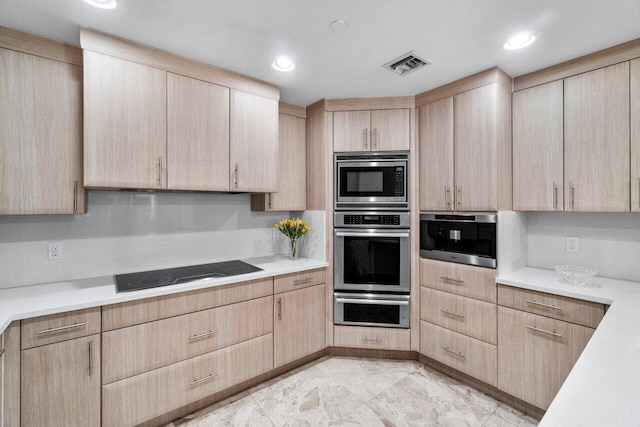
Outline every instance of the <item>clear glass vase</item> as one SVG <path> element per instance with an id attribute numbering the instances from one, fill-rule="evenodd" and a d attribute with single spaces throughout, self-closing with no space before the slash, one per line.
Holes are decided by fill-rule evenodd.
<path id="1" fill-rule="evenodd" d="M 296 238 L 296 239 L 291 238 L 289 240 L 289 259 L 293 261 L 297 259 L 299 254 L 298 240 L 300 239 Z"/>

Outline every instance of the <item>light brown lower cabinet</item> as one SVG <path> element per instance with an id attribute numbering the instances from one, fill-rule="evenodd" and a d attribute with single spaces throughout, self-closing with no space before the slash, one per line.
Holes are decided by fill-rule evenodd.
<path id="1" fill-rule="evenodd" d="M 389 350 L 410 351 L 410 330 L 397 328 L 366 327 L 352 326 L 334 326 L 334 345 L 337 347 L 362 348 L 384 350 Z"/>
<path id="2" fill-rule="evenodd" d="M 498 388 L 539 408 L 546 410 L 558 391 L 593 334 L 594 329 L 505 307 L 498 307 Z"/>
<path id="3" fill-rule="evenodd" d="M 25 350 L 21 352 L 21 426 L 100 426 L 101 370 L 100 334 L 88 336 Z"/>
<path id="4" fill-rule="evenodd" d="M 0 427 L 18 427 L 20 424 L 20 322 L 16 321 L 9 325 L 5 331 L 0 336 Z"/>
<path id="5" fill-rule="evenodd" d="M 274 367 L 279 367 L 320 350 L 326 347 L 325 328 L 325 284 L 317 285 L 274 295 L 274 326 L 273 330 L 274 346 Z"/>
<path id="6" fill-rule="evenodd" d="M 494 386 L 497 384 L 496 374 L 497 360 L 497 350 L 496 346 L 423 321 L 420 321 L 420 353 L 453 368 Z"/>
<path id="7" fill-rule="evenodd" d="M 158 369 L 103 386 L 102 391 L 102 426 L 132 426 L 147 421 L 208 396 L 273 369 L 273 334 L 263 336 Z"/>

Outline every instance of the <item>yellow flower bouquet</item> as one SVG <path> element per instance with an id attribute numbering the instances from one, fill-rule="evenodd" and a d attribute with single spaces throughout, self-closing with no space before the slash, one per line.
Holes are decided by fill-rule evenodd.
<path id="1" fill-rule="evenodd" d="M 290 259 L 295 260 L 298 255 L 298 239 L 311 230 L 311 228 L 306 220 L 301 220 L 299 217 L 294 219 L 284 219 L 273 225 L 282 233 L 282 234 L 289 238 L 289 253 Z"/>

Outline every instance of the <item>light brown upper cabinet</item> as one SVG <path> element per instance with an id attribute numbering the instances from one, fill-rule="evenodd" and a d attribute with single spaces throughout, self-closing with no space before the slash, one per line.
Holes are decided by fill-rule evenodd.
<path id="1" fill-rule="evenodd" d="M 83 55 L 84 62 L 84 157 L 85 183 L 86 187 L 157 189 L 166 188 L 166 125 L 167 73 L 162 70 L 86 50 Z"/>
<path id="2" fill-rule="evenodd" d="M 629 179 L 630 175 L 629 156 L 630 142 L 629 107 L 629 63 L 625 62 L 568 78 L 564 80 L 564 138 L 565 210 L 574 211 L 629 211 L 630 196 Z"/>
<path id="3" fill-rule="evenodd" d="M 556 81 L 513 93 L 513 210 L 534 211 L 564 210 L 563 122 L 563 81 Z"/>
<path id="4" fill-rule="evenodd" d="M 85 212 L 85 203 L 82 173 L 82 69 L 79 65 L 46 58 L 46 54 L 37 56 L 0 48 L 0 215 L 30 214 L 72 214 Z M 33 41 L 31 52 L 41 44 L 38 37 L 24 34 L 24 40 Z M 44 48 L 54 41 L 44 41 Z"/>
<path id="5" fill-rule="evenodd" d="M 454 162 L 454 150 L 453 137 L 454 133 L 453 106 L 453 97 L 446 98 L 420 107 L 419 111 L 420 159 L 420 179 L 419 183 L 420 193 L 420 210 L 424 211 L 431 210 L 444 211 L 453 210 L 454 172 L 453 166 Z"/>
<path id="6" fill-rule="evenodd" d="M 279 170 L 278 159 L 278 101 L 249 93 L 232 89 L 230 95 L 230 191 L 270 193 L 278 191 L 277 175 Z"/>
<path id="7" fill-rule="evenodd" d="M 168 73 L 167 80 L 167 189 L 210 191 L 229 191 L 229 89 L 218 85 L 179 75 Z"/>
<path id="8" fill-rule="evenodd" d="M 417 96 L 415 101 L 419 106 L 419 176 L 420 211 L 494 211 L 511 208 L 510 89 L 511 78 L 496 68 Z"/>
<path id="9" fill-rule="evenodd" d="M 379 151 L 391 151 L 410 150 L 410 109 L 389 109 L 387 110 L 357 111 L 334 111 L 334 152 Z"/>
<path id="10" fill-rule="evenodd" d="M 280 102 L 280 109 L 278 130 L 279 138 L 278 192 L 265 194 L 253 195 L 251 203 L 252 210 L 261 211 L 301 211 L 306 209 L 306 120 L 305 108 Z M 293 111 L 297 116 L 281 113 L 283 112 Z M 287 109 L 282 109 L 284 104 Z"/>
<path id="11" fill-rule="evenodd" d="M 631 211 L 636 212 L 640 212 L 640 58 L 630 62 L 630 92 L 631 98 L 630 102 L 631 114 L 631 198 Z"/>

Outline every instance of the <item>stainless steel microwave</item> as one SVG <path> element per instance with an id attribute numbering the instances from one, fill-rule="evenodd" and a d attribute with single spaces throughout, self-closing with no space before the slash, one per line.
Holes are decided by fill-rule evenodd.
<path id="1" fill-rule="evenodd" d="M 377 153 L 343 153 L 334 155 L 335 165 L 335 210 L 389 210 L 404 211 L 409 210 L 409 154 L 405 152 L 381 152 Z"/>

